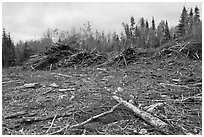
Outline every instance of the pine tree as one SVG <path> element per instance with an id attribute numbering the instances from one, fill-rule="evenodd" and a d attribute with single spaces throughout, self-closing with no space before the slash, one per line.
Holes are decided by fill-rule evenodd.
<path id="1" fill-rule="evenodd" d="M 200 13 L 198 7 L 196 6 L 194 10 L 195 16 L 194 14 L 194 19 L 195 23 L 198 23 L 200 20 L 200 14 L 199 16 Z"/>
<path id="2" fill-rule="evenodd" d="M 197 33 L 198 33 L 202 34 L 202 23 L 200 19 L 200 15 L 199 8 L 196 6 L 194 10 L 194 34 Z"/>
<path id="3" fill-rule="evenodd" d="M 2 37 L 2 65 L 4 66 L 8 66 L 7 55 L 7 53 L 5 53 L 9 50 L 7 49 L 8 47 L 7 42 L 7 38 L 5 28 L 3 28 Z"/>
<path id="4" fill-rule="evenodd" d="M 150 43 L 148 42 L 150 42 L 149 39 L 149 24 L 147 20 L 145 22 L 145 32 L 144 36 L 145 34 L 144 38 L 145 42 L 145 47 L 148 48 Z"/>
<path id="5" fill-rule="evenodd" d="M 134 30 L 134 34 L 137 40 L 140 36 L 140 32 L 137 26 L 136 26 Z"/>
<path id="6" fill-rule="evenodd" d="M 145 21 L 143 17 L 140 19 L 140 30 L 141 34 L 140 38 L 141 42 L 140 43 L 141 47 L 144 47 L 145 45 L 145 37 L 146 39 L 145 32 Z"/>
<path id="7" fill-rule="evenodd" d="M 148 29 L 149 29 L 149 24 L 147 20 L 145 23 L 145 28 Z"/>
<path id="8" fill-rule="evenodd" d="M 2 37 L 2 64 L 4 67 L 13 66 L 15 63 L 15 47 L 11 39 L 10 34 L 10 32 L 7 36 L 5 29 L 6 28 L 3 28 Z"/>
<path id="9" fill-rule="evenodd" d="M 171 38 L 169 29 L 167 20 L 165 23 L 164 36 L 164 38 L 163 43 L 164 43 L 168 42 Z"/>
<path id="10" fill-rule="evenodd" d="M 135 21 L 134 22 L 134 17 L 131 16 L 130 21 L 130 26 L 133 30 L 134 29 Z"/>
<path id="11" fill-rule="evenodd" d="M 3 28 L 2 37 L 4 40 L 7 39 L 5 28 Z"/>
<path id="12" fill-rule="evenodd" d="M 149 30 L 149 39 L 150 47 L 153 47 L 154 48 L 158 46 L 158 41 L 156 35 L 156 30 L 154 17 L 152 17 L 151 26 Z"/>
<path id="13" fill-rule="evenodd" d="M 15 64 L 15 47 L 11 39 L 10 32 L 9 32 L 8 36 L 9 50 L 9 66 L 14 66 Z"/>
<path id="14" fill-rule="evenodd" d="M 188 26 L 189 26 L 188 30 L 188 34 L 192 34 L 193 32 L 193 26 L 194 22 L 193 15 L 193 9 L 191 7 L 188 19 Z"/>
<path id="15" fill-rule="evenodd" d="M 156 29 L 155 25 L 155 21 L 153 16 L 152 19 L 152 29 L 155 30 Z"/>
<path id="16" fill-rule="evenodd" d="M 188 30 L 188 14 L 186 9 L 184 5 L 182 12 L 179 22 L 178 27 L 178 32 L 177 32 L 179 36 L 185 36 L 187 34 Z"/>
<path id="17" fill-rule="evenodd" d="M 145 27 L 145 23 L 144 18 L 141 18 L 140 21 L 140 27 L 143 28 Z"/>

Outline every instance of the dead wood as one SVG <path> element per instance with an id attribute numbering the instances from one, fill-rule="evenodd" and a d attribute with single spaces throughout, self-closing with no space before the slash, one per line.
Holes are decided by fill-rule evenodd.
<path id="1" fill-rule="evenodd" d="M 182 88 L 191 88 L 185 85 L 179 85 L 166 83 L 158 83 L 161 85 L 165 85 L 163 86 L 167 85 L 165 86 L 170 86 Z"/>
<path id="2" fill-rule="evenodd" d="M 41 94 L 43 95 L 47 94 L 53 91 L 55 89 L 51 88 L 49 88 L 51 89 Z"/>
<path id="3" fill-rule="evenodd" d="M 155 127 L 158 130 L 164 133 L 165 134 L 171 134 L 170 130 L 172 127 L 158 118 L 156 117 L 155 117 L 149 113 L 142 110 L 141 110 L 133 105 L 131 104 L 119 97 L 114 95 L 115 96 L 111 96 L 118 102 L 121 103 L 125 106 L 133 111 L 135 115 L 141 118 L 151 125 Z"/>
<path id="4" fill-rule="evenodd" d="M 7 119 L 11 119 L 14 118 L 28 114 L 26 111 L 19 111 L 21 112 L 17 112 L 3 118 Z"/>
<path id="5" fill-rule="evenodd" d="M 54 119 L 55 120 L 57 116 L 56 114 L 52 121 L 50 126 L 46 132 L 47 133 L 48 133 L 54 123 Z"/>
<path id="6" fill-rule="evenodd" d="M 58 114 L 54 116 L 40 117 L 24 117 L 18 120 L 19 123 L 31 123 L 35 122 L 44 121 L 56 118 L 65 117 L 72 115 L 71 111 L 70 113 L 65 114 L 61 115 L 63 114 Z"/>
<path id="7" fill-rule="evenodd" d="M 155 110 L 155 109 L 159 108 L 157 109 L 162 108 L 164 107 L 164 103 L 159 102 L 161 103 L 156 103 L 151 105 L 144 108 L 147 112 L 153 113 Z"/>
<path id="8" fill-rule="evenodd" d="M 57 74 L 60 76 L 71 78 L 71 76 L 59 73 Z"/>
<path id="9" fill-rule="evenodd" d="M 100 114 L 94 116 L 88 119 L 81 123 L 76 124 L 71 126 L 67 125 L 61 129 L 52 133 L 51 134 L 51 135 L 56 134 L 57 134 L 68 128 L 70 129 L 73 128 L 82 127 L 82 126 L 91 122 L 95 120 L 95 119 L 99 119 L 98 118 L 106 115 L 111 113 L 120 105 L 122 104 L 120 103 L 117 104 L 111 108 L 111 110 L 104 112 Z"/>
<path id="10" fill-rule="evenodd" d="M 74 125 L 70 126 L 70 128 L 74 128 L 79 127 L 91 122 L 92 121 L 100 117 L 104 116 L 113 112 L 121 103 L 119 103 L 117 104 L 111 108 L 111 110 L 104 112 L 98 115 L 92 117 L 81 123 Z"/>
<path id="11" fill-rule="evenodd" d="M 197 83 L 191 85 L 193 86 L 196 87 L 202 87 L 202 82 Z"/>
<path id="12" fill-rule="evenodd" d="M 177 56 L 178 58 L 182 57 L 183 58 L 188 58 L 192 60 L 201 60 L 202 58 L 202 42 L 187 41 L 187 42 L 180 41 L 179 43 L 171 43 L 167 46 L 166 44 L 165 46 L 161 48 L 156 52 L 154 57 L 159 58 L 169 58 L 171 56 Z"/>
<path id="13" fill-rule="evenodd" d="M 38 83 L 27 83 L 29 84 L 25 84 L 22 86 L 17 87 L 17 89 L 28 88 L 36 88 L 40 87 L 40 84 Z"/>
<path id="14" fill-rule="evenodd" d="M 181 100 L 183 102 L 191 102 L 202 101 L 202 93 L 198 93 L 200 94 L 197 94 L 193 96 L 187 97 Z"/>

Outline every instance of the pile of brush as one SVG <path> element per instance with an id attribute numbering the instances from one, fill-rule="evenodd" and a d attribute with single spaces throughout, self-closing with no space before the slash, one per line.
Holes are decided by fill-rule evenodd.
<path id="1" fill-rule="evenodd" d="M 41 55 L 37 55 L 31 56 L 29 60 L 26 62 L 25 67 L 28 68 L 28 67 L 32 69 L 33 70 L 41 70 L 52 69 L 58 67 L 72 67 L 76 66 L 83 67 L 92 66 L 96 65 L 101 64 L 107 61 L 107 57 L 105 54 L 101 54 L 96 51 L 96 50 L 91 51 L 83 50 L 85 51 L 75 50 L 77 49 L 73 48 L 75 43 L 66 44 L 64 43 L 58 43 L 54 45 L 53 45 L 42 54 Z"/>
<path id="2" fill-rule="evenodd" d="M 75 67 L 73 66 L 84 67 L 93 66 L 101 64 L 107 61 L 107 56 L 104 54 L 100 54 L 96 51 L 94 50 L 90 52 L 85 50 L 83 51 L 81 51 L 68 57 L 64 59 L 59 61 L 56 65 L 59 67 Z"/>

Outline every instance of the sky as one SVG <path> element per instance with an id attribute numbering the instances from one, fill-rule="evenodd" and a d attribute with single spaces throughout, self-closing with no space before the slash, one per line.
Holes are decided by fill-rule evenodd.
<path id="1" fill-rule="evenodd" d="M 56 3 L 48 2 L 40 3 L 34 2 L 2 2 L 2 25 L 11 35 L 15 43 L 21 40 L 26 41 L 24 40 L 36 39 L 40 38 L 45 31 L 49 28 L 53 29 L 57 28 L 61 30 L 71 30 L 73 27 L 77 29 L 82 28 L 84 23 L 90 21 L 93 30 L 105 31 L 105 33 L 114 32 L 120 33 L 123 29 L 122 22 L 129 23 L 130 18 L 132 15 L 135 19 L 136 24 L 142 16 L 143 17 L 150 22 L 153 16 L 155 20 L 157 26 L 161 20 L 168 20 L 169 26 L 173 26 L 177 25 L 184 5 L 188 11 L 192 8 L 194 9 L 196 4 L 200 10 L 201 18 L 202 16 L 202 2 L 143 2 L 115 2 L 117 3 L 109 2 L 104 3 L 95 2 L 79 2 L 75 3 L 71 2 L 54 2 Z"/>

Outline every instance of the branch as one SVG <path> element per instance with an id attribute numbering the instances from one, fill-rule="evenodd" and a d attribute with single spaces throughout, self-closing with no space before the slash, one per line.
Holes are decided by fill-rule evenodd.
<path id="1" fill-rule="evenodd" d="M 69 128 L 69 129 L 83 126 L 84 125 L 91 122 L 96 119 L 100 117 L 104 116 L 113 112 L 121 103 L 116 104 L 115 106 L 113 106 L 111 110 L 107 111 L 92 117 L 81 123 L 80 123 L 70 126 L 70 128 L 69 125 L 67 125 L 64 127 L 60 129 L 59 130 L 52 133 L 51 134 L 51 135 L 56 134 L 62 132 L 65 128 L 66 130 L 69 126 Z"/>
<path id="2" fill-rule="evenodd" d="M 21 112 L 17 112 L 3 118 L 7 119 L 11 119 L 14 118 L 28 114 L 26 111 L 19 111 Z"/>
<path id="3" fill-rule="evenodd" d="M 123 54 L 123 58 L 126 66 L 127 66 L 127 62 Z"/>
<path id="4" fill-rule="evenodd" d="M 107 111 L 92 117 L 81 123 L 74 125 L 70 126 L 70 128 L 72 128 L 79 127 L 91 122 L 92 121 L 100 117 L 104 116 L 113 112 L 121 103 L 116 104 L 115 106 L 113 106 L 111 110 Z"/>
<path id="5" fill-rule="evenodd" d="M 54 121 L 57 116 L 56 114 L 55 117 L 53 119 L 49 128 L 46 132 L 47 133 L 48 133 L 54 123 Z"/>

